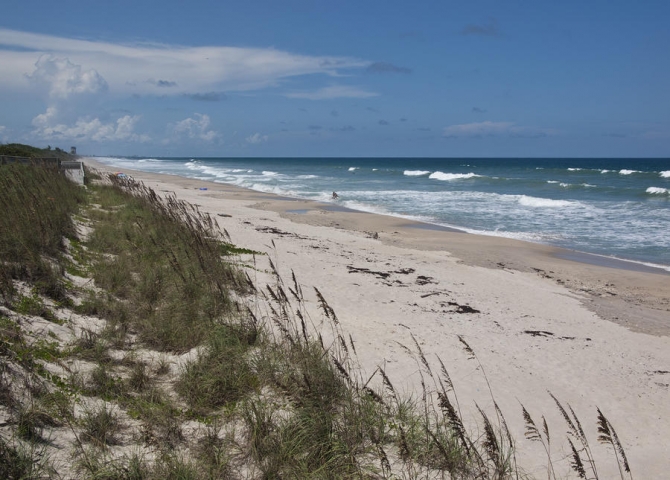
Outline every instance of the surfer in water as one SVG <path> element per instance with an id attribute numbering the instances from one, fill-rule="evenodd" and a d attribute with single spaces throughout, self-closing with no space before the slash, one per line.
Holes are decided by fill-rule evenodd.
<path id="1" fill-rule="evenodd" d="M 339 198 L 339 196 L 334 190 L 332 194 L 332 199 L 335 200 Z"/>

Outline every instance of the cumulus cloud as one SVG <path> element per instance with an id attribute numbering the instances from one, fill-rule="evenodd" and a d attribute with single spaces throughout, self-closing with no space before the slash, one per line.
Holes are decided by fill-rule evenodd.
<path id="1" fill-rule="evenodd" d="M 122 141 L 145 142 L 151 140 L 148 136 L 135 133 L 135 127 L 140 118 L 139 116 L 126 115 L 106 124 L 98 118 L 87 119 L 81 118 L 71 125 L 57 122 L 58 112 L 56 107 L 49 107 L 45 113 L 38 115 L 33 119 L 32 123 L 35 128 L 32 134 L 41 139 L 66 139 L 101 142 L 110 141 Z"/>
<path id="2" fill-rule="evenodd" d="M 178 137 L 183 138 L 197 139 L 210 142 L 218 138 L 220 135 L 213 130 L 209 129 L 210 123 L 210 117 L 204 114 L 194 113 L 195 118 L 191 117 L 185 119 L 174 124 L 171 131 Z"/>
<path id="3" fill-rule="evenodd" d="M 443 136 L 448 138 L 471 137 L 479 137 L 500 136 L 519 137 L 534 138 L 543 137 L 555 133 L 555 131 L 548 129 L 541 129 L 533 127 L 518 126 L 512 122 L 497 122 L 486 121 L 474 123 L 453 125 L 444 128 Z"/>
<path id="4" fill-rule="evenodd" d="M 463 35 L 496 36 L 500 35 L 496 19 L 491 19 L 487 24 L 481 25 L 473 24 L 469 24 L 462 29 L 461 31 L 462 36 Z"/>
<path id="5" fill-rule="evenodd" d="M 313 100 L 319 100 L 339 98 L 367 98 L 376 96 L 379 94 L 351 86 L 328 86 L 312 92 L 296 92 L 288 93 L 283 96 L 290 98 L 297 98 Z"/>
<path id="6" fill-rule="evenodd" d="M 385 62 L 375 62 L 366 67 L 366 72 L 371 73 L 395 73 L 408 74 L 413 71 L 409 68 L 397 66 L 391 63 Z"/>
<path id="7" fill-rule="evenodd" d="M 104 78 L 94 69 L 84 70 L 81 65 L 74 64 L 68 58 L 59 58 L 52 55 L 41 55 L 35 64 L 33 72 L 27 76 L 32 82 L 46 86 L 52 98 L 61 99 L 66 99 L 72 95 L 81 94 L 91 94 L 103 92 L 108 89 L 108 85 Z"/>
<path id="8" fill-rule="evenodd" d="M 271 48 L 252 48 L 217 46 L 195 47 L 140 43 L 128 44 L 72 39 L 49 35 L 30 33 L 0 28 L 0 87 L 25 88 L 24 75 L 31 72 L 36 61 L 46 53 L 46 58 L 65 59 L 73 65 L 81 65 L 79 75 L 91 74 L 90 80 L 81 79 L 78 85 L 83 88 L 90 84 L 100 84 L 99 79 L 104 79 L 111 92 L 125 94 L 163 94 L 167 91 L 174 94 L 201 93 L 226 90 L 245 91 L 276 85 L 284 78 L 313 74 L 340 75 L 342 70 L 365 69 L 371 62 L 353 58 L 296 54 Z M 71 85 L 54 92 L 67 91 L 75 87 Z"/>

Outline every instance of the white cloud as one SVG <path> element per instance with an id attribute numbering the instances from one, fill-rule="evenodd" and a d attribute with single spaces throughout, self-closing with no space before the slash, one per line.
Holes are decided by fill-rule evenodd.
<path id="1" fill-rule="evenodd" d="M 42 55 L 35 64 L 35 70 L 27 77 L 33 82 L 47 86 L 49 93 L 52 98 L 65 99 L 74 94 L 95 93 L 106 91 L 108 87 L 107 83 L 103 77 L 99 75 L 95 69 L 83 70 L 81 65 L 76 65 L 65 58 L 57 58 L 51 55 Z"/>
<path id="2" fill-rule="evenodd" d="M 33 126 L 40 128 L 45 128 L 54 122 L 58 113 L 56 107 L 48 107 L 46 112 L 42 114 L 37 115 L 32 121 Z"/>
<path id="3" fill-rule="evenodd" d="M 26 75 L 35 74 L 35 66 L 43 55 L 66 63 L 59 71 L 56 94 L 100 85 L 100 78 L 105 80 L 113 94 L 187 94 L 229 90 L 244 91 L 275 85 L 283 78 L 311 74 L 339 75 L 342 69 L 365 68 L 369 63 L 355 58 L 301 55 L 270 48 L 250 48 L 217 46 L 193 47 L 153 44 L 118 44 L 106 42 L 71 39 L 48 35 L 30 33 L 0 28 L 0 88 L 27 88 Z M 74 73 L 79 80 L 72 85 L 65 72 Z M 359 92 L 358 97 L 373 95 Z"/>
<path id="4" fill-rule="evenodd" d="M 220 136 L 218 133 L 212 130 L 208 130 L 210 123 L 210 117 L 206 115 L 195 113 L 193 118 L 188 118 L 181 121 L 174 125 L 172 129 L 174 134 L 178 136 L 186 136 L 192 139 L 198 139 L 206 141 L 212 141 Z"/>
<path id="5" fill-rule="evenodd" d="M 269 139 L 267 135 L 262 135 L 258 132 L 254 134 L 247 137 L 246 136 L 246 141 L 251 144 L 257 144 L 265 142 Z"/>
<path id="6" fill-rule="evenodd" d="M 471 137 L 500 136 L 522 137 L 535 138 L 555 134 L 556 131 L 549 129 L 543 129 L 532 127 L 518 126 L 512 122 L 497 122 L 486 121 L 473 123 L 452 125 L 443 129 L 443 136 L 448 138 Z"/>
<path id="7" fill-rule="evenodd" d="M 367 91 L 356 87 L 348 86 L 328 86 L 312 92 L 294 92 L 285 94 L 286 97 L 291 98 L 299 98 L 313 100 L 318 100 L 340 98 L 367 98 L 377 96 L 377 93 Z"/>
<path id="8" fill-rule="evenodd" d="M 146 142 L 150 140 L 148 136 L 134 133 L 135 126 L 141 117 L 128 115 L 118 118 L 115 122 L 103 123 L 98 117 L 89 120 L 80 118 L 72 125 L 57 122 L 58 112 L 56 107 L 49 107 L 45 113 L 38 115 L 33 119 L 32 123 L 35 128 L 32 134 L 41 139 L 70 139 L 82 141 L 93 141 L 97 142 L 112 141 L 123 141 Z"/>

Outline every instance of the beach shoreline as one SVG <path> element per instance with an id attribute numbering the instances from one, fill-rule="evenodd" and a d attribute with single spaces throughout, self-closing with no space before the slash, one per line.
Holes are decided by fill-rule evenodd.
<path id="1" fill-rule="evenodd" d="M 170 175 L 131 170 L 123 170 L 137 179 L 160 181 L 185 188 L 209 188 L 198 191 L 211 193 L 216 190 L 235 193 L 235 197 L 257 202 L 249 204 L 254 208 L 274 212 L 294 223 L 329 227 L 378 235 L 378 239 L 384 244 L 423 250 L 446 251 L 467 265 L 538 273 L 542 277 L 551 279 L 575 291 L 586 294 L 591 298 L 584 304 L 603 318 L 642 333 L 670 336 L 670 272 L 635 262 L 566 249 L 549 245 L 502 237 L 472 234 L 452 228 L 391 216 L 354 210 L 328 203 L 281 196 L 227 184 Z M 87 157 L 84 162 L 100 171 L 113 172 L 114 168 Z M 636 309 L 626 308 L 626 304 L 634 304 Z"/>
<path id="2" fill-rule="evenodd" d="M 639 478 L 661 478 L 668 468 L 670 419 L 670 275 L 615 267 L 617 263 L 591 264 L 580 253 L 540 244 L 431 228 L 400 218 L 340 209 L 313 201 L 286 198 L 223 184 L 154 173 L 123 171 L 161 194 L 172 193 L 213 216 L 239 246 L 267 253 L 286 279 L 294 272 L 304 289 L 317 286 L 337 313 L 343 327 L 356 341 L 362 368 L 370 373 L 380 364 L 407 390 L 417 392 L 417 366 L 398 344 L 411 345 L 410 333 L 416 337 L 426 355 L 445 360 L 460 395 L 486 407 L 490 401 L 479 369 L 463 354 L 458 337 L 467 339 L 484 365 L 494 393 L 519 444 L 519 454 L 532 473 L 541 475 L 543 461 L 524 439 L 524 425 L 518 410 L 520 401 L 534 414 L 545 415 L 554 432 L 561 432 L 566 428 L 547 391 L 572 405 L 584 423 L 592 424 L 596 405 L 608 414 L 628 452 L 633 471 Z M 89 167 L 113 173 L 113 169 L 92 159 L 82 159 Z M 259 268 L 257 273 L 260 284 L 269 279 Z M 603 449 L 601 463 L 613 463 Z"/>

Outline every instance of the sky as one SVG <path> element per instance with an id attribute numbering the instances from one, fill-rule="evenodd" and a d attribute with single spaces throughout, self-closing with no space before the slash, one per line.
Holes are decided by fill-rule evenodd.
<path id="1" fill-rule="evenodd" d="M 114 0 L 7 0 L 0 16 L 0 142 L 78 149 L 80 154 L 196 157 L 308 156 L 501 157 L 670 157 L 670 1 L 566 0 L 379 1 L 233 0 Z"/>

